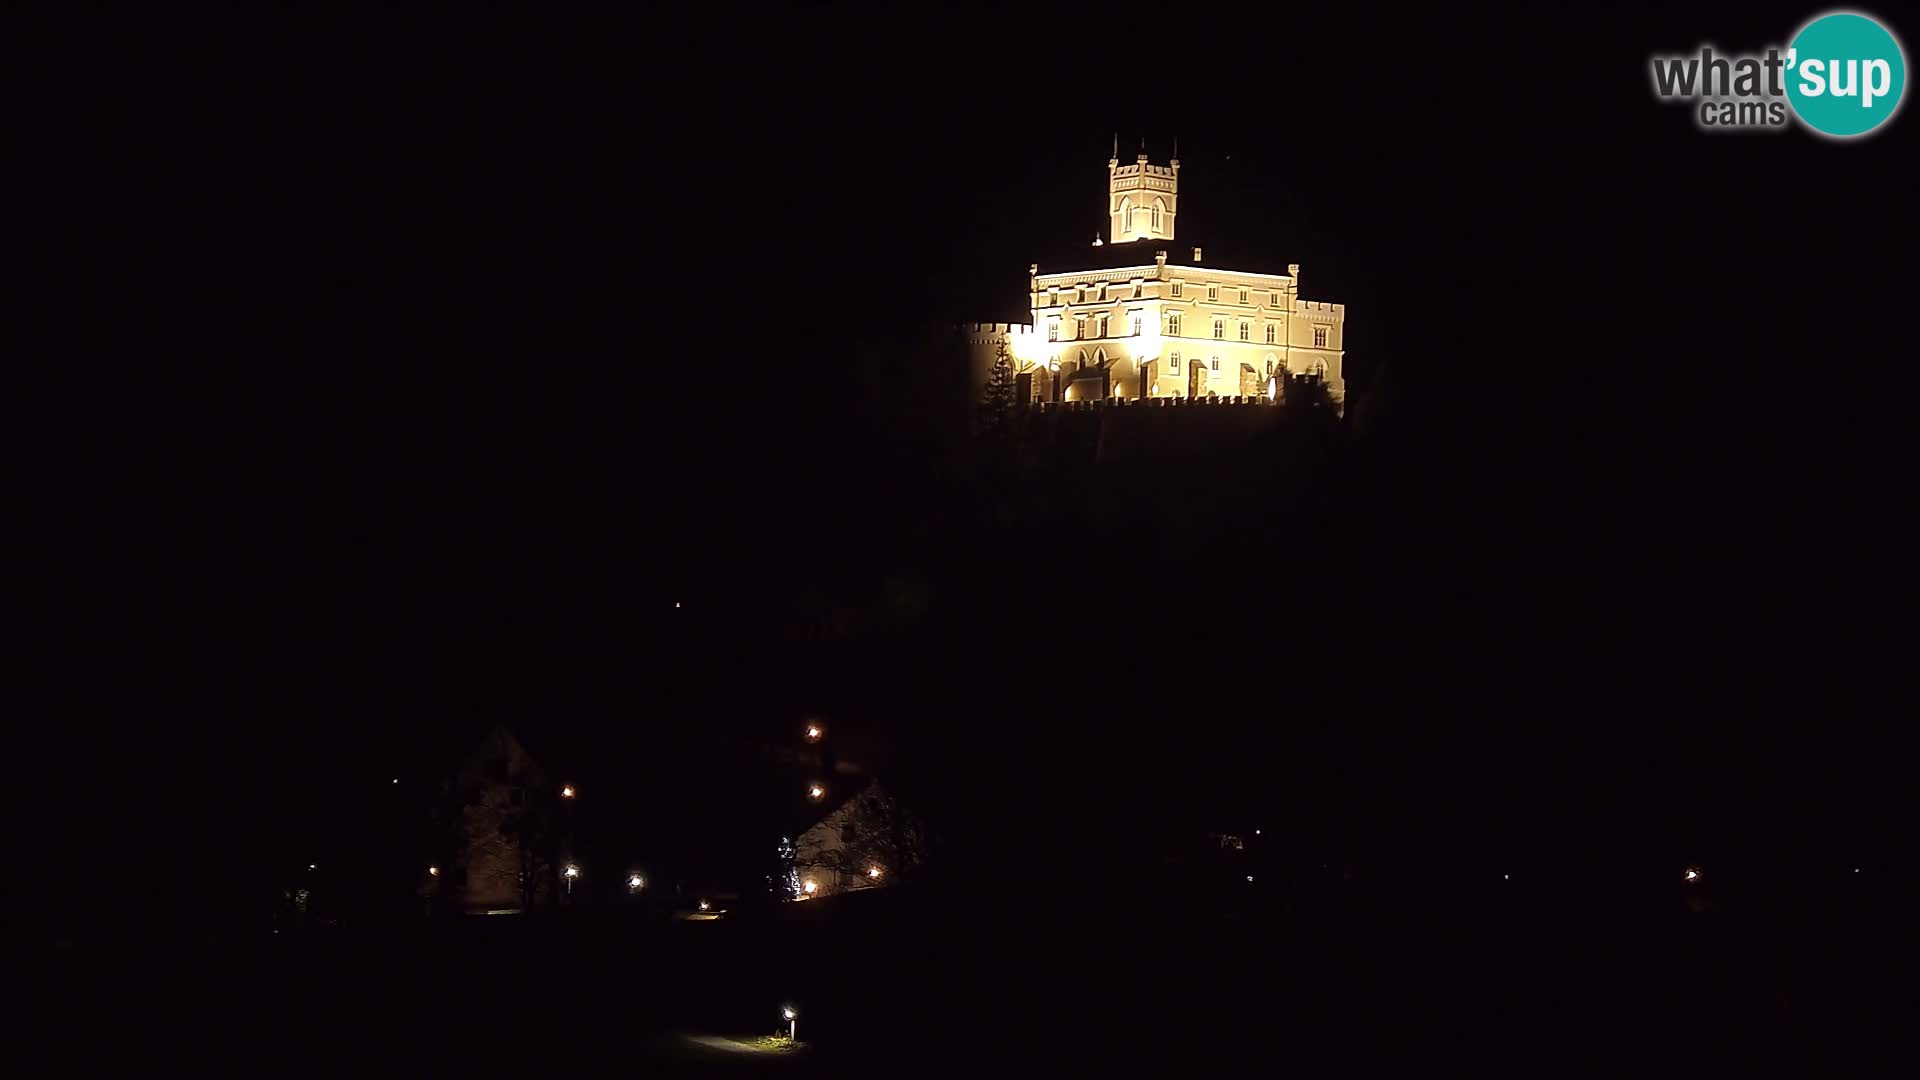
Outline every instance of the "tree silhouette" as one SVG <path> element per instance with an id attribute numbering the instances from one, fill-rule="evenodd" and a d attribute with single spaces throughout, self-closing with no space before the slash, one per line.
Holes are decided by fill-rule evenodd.
<path id="1" fill-rule="evenodd" d="M 1014 403 L 1016 384 L 1006 345 L 1003 341 L 997 345 L 995 356 L 979 407 L 979 426 L 982 431 L 996 430 L 1003 424 Z"/>

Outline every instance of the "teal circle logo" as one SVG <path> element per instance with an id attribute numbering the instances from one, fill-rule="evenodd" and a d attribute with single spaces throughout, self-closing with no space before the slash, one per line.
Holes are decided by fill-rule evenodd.
<path id="1" fill-rule="evenodd" d="M 1789 46 L 1787 95 L 1792 108 L 1803 122 L 1820 134 L 1843 138 L 1865 135 L 1892 117 L 1903 97 L 1905 69 L 1903 51 L 1892 33 L 1871 17 L 1851 12 L 1836 12 L 1818 17 L 1801 29 Z"/>

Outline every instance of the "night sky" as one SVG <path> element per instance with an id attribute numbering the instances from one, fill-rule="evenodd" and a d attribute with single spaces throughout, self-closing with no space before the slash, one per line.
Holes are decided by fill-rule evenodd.
<path id="1" fill-rule="evenodd" d="M 1913 115 L 1858 145 L 1803 134 L 1707 136 L 1648 89 L 1649 52 L 1779 42 L 1809 11 L 1741 5 L 1479 21 L 1457 13 L 1331 16 L 1278 8 L 1266 34 L 1207 24 L 1117 47 L 1117 26 L 1041 32 L 1036 14 L 471 14 L 119 15 L 23 27 L 13 50 L 28 122 L 11 194 L 36 345 L 11 354 L 12 455 L 27 498 L 12 518 L 20 766 L 53 829 L 35 834 L 40 858 L 96 867 L 142 865 L 182 894 L 283 864 L 328 835 L 310 807 L 375 821 L 390 777 L 423 782 L 498 719 L 565 753 L 662 771 L 660 804 L 689 806 L 726 770 L 712 748 L 773 741 L 809 712 L 840 713 L 875 761 L 932 744 L 887 727 L 966 671 L 987 627 L 961 619 L 829 664 L 793 628 L 891 596 L 951 611 L 952 565 L 989 558 L 945 541 L 954 504 L 875 407 L 846 343 L 920 322 L 1018 317 L 1027 263 L 1100 230 L 1110 140 L 1183 159 L 1180 237 L 1250 270 L 1302 263 L 1305 296 L 1347 303 L 1352 390 L 1392 386 L 1421 521 L 1339 572 L 1429 588 L 1416 629 L 1338 642 L 1340 691 L 1283 723 L 1465 750 L 1394 810 L 1571 760 L 1592 766 L 1574 788 L 1624 797 L 1672 755 L 1716 795 L 1789 832 L 1815 806 L 1861 847 L 1906 811 L 1891 764 L 1911 753 L 1911 626 Z M 951 749 L 952 771 L 1026 776 L 1070 757 L 1029 719 Z M 1104 738 L 1176 762 L 1190 751 L 1142 711 L 1109 714 Z M 1270 729 L 1226 695 L 1196 741 Z"/>

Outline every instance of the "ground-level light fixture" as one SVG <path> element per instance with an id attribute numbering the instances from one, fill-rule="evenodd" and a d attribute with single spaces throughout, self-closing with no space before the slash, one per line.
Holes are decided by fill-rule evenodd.
<path id="1" fill-rule="evenodd" d="M 814 894 L 818 888 L 817 882 L 812 880 L 808 880 L 803 883 L 803 891 L 808 895 Z"/>
<path id="2" fill-rule="evenodd" d="M 797 1009 L 791 1005 L 784 1005 L 781 1010 L 782 1016 L 789 1024 L 789 1037 L 791 1042 L 797 1042 Z"/>
<path id="3" fill-rule="evenodd" d="M 436 866 L 428 866 L 428 874 L 431 876 L 437 877 L 439 873 L 439 868 Z"/>
<path id="4" fill-rule="evenodd" d="M 1697 868 L 1689 867 L 1684 873 L 1684 879 L 1688 884 L 1696 883 L 1701 879 L 1701 873 Z"/>
<path id="5" fill-rule="evenodd" d="M 818 723 L 809 723 L 804 730 L 804 737 L 809 742 L 818 742 L 824 735 L 824 730 Z"/>
<path id="6" fill-rule="evenodd" d="M 882 871 L 880 867 L 876 866 L 870 866 L 866 872 L 868 878 L 876 880 L 882 876 Z"/>
<path id="7" fill-rule="evenodd" d="M 572 799 L 575 795 L 575 790 L 572 785 L 563 785 L 560 794 L 562 798 Z"/>
<path id="8" fill-rule="evenodd" d="M 710 910 L 710 901 L 703 899 L 698 902 L 698 910 L 704 912 Z"/>
<path id="9" fill-rule="evenodd" d="M 816 801 L 822 799 L 825 793 L 824 787 L 818 783 L 814 783 L 809 786 L 808 791 L 808 797 Z"/>
<path id="10" fill-rule="evenodd" d="M 644 883 L 642 876 L 636 873 L 630 875 L 627 881 L 628 889 L 637 890 L 643 887 Z"/>

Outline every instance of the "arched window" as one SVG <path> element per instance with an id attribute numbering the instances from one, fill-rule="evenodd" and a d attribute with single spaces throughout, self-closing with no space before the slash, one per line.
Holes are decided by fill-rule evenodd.
<path id="1" fill-rule="evenodd" d="M 1120 203 L 1118 229 L 1115 231 L 1131 230 L 1131 204 L 1129 198 L 1124 197 Z"/>
<path id="2" fill-rule="evenodd" d="M 1163 229 L 1163 222 L 1164 202 L 1156 198 L 1152 210 L 1152 230 L 1159 231 Z"/>
<path id="3" fill-rule="evenodd" d="M 1094 366 L 1105 366 L 1106 360 L 1103 349 L 1097 349 L 1094 358 Z"/>

